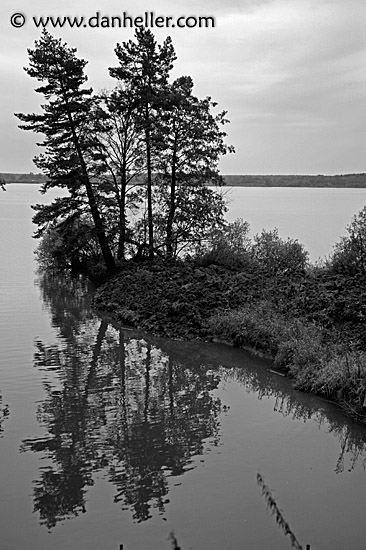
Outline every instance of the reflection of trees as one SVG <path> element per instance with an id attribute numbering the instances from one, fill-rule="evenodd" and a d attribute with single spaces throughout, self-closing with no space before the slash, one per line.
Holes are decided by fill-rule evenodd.
<path id="1" fill-rule="evenodd" d="M 217 419 L 221 404 L 208 393 L 218 384 L 206 372 L 205 367 L 194 373 L 180 364 L 173 364 L 161 350 L 141 341 L 135 341 L 125 348 L 128 353 L 133 345 L 143 348 L 135 351 L 132 356 L 135 364 L 133 369 L 127 356 L 126 364 L 129 366 L 125 391 L 122 395 L 122 407 L 115 409 L 125 416 L 112 425 L 113 432 L 109 432 L 110 441 L 115 451 L 114 459 L 118 461 L 112 465 L 109 472 L 111 480 L 118 486 L 118 493 L 114 499 L 134 508 L 134 518 L 140 521 L 149 518 L 149 503 L 152 498 L 159 510 L 164 511 L 164 498 L 168 491 L 166 475 L 177 476 L 183 474 L 190 466 L 192 456 L 203 453 L 203 441 L 209 437 L 217 438 L 218 425 Z M 126 430 L 122 433 L 121 426 L 125 426 Z"/>
<path id="2" fill-rule="evenodd" d="M 344 417 L 333 404 L 317 397 L 302 393 L 294 390 L 280 377 L 273 376 L 268 371 L 240 369 L 223 369 L 220 373 L 222 379 L 227 377 L 235 379 L 243 383 L 248 391 L 256 393 L 260 399 L 264 397 L 275 397 L 275 411 L 285 416 L 290 416 L 295 420 L 301 420 L 305 422 L 311 419 L 320 425 L 327 424 L 329 433 L 333 433 L 340 443 L 340 452 L 335 467 L 335 473 L 341 473 L 346 469 L 353 470 L 358 462 L 366 465 L 366 436 L 363 425 L 358 425 L 353 421 Z"/>
<path id="3" fill-rule="evenodd" d="M 68 276 L 55 272 L 39 271 L 36 283 L 40 290 L 42 300 L 47 310 L 50 312 L 52 325 L 60 332 L 60 336 L 64 338 L 72 337 L 79 330 L 81 325 L 85 323 L 85 320 L 93 317 L 91 306 L 91 294 L 87 291 L 91 291 L 92 285 L 87 280 L 80 277 Z"/>
<path id="4" fill-rule="evenodd" d="M 55 345 L 37 341 L 33 364 L 39 369 L 47 372 L 44 402 L 39 406 L 38 420 L 47 429 L 47 436 L 38 439 L 30 438 L 23 441 L 22 450 L 40 452 L 45 461 L 34 487 L 34 504 L 42 523 L 51 528 L 61 519 L 78 515 L 86 510 L 86 492 L 93 483 L 93 472 L 103 471 L 106 477 L 116 488 L 115 501 L 132 511 L 135 521 L 147 521 L 155 507 L 162 514 L 166 504 L 169 487 L 169 476 L 180 476 L 192 467 L 192 457 L 203 453 L 206 439 L 218 442 L 220 401 L 211 394 L 221 380 L 235 379 L 249 392 L 255 392 L 259 398 L 275 397 L 275 410 L 284 415 L 303 420 L 314 419 L 320 424 L 328 421 L 330 431 L 339 439 L 341 448 L 336 471 L 342 472 L 348 460 L 352 469 L 357 461 L 366 459 L 365 440 L 360 428 L 340 416 L 335 408 L 325 402 L 293 390 L 287 380 L 271 374 L 264 368 L 258 368 L 258 360 L 245 356 L 241 350 L 201 343 L 174 342 L 170 340 L 142 337 L 138 333 L 122 331 L 119 327 L 96 317 L 90 309 L 85 284 L 81 281 L 73 281 L 69 288 L 62 280 L 46 277 L 39 280 L 42 295 L 60 337 Z"/>
<path id="5" fill-rule="evenodd" d="M 43 468 L 34 488 L 34 504 L 42 523 L 51 528 L 61 519 L 74 516 L 86 510 L 85 497 L 87 487 L 93 483 L 92 473 L 101 469 L 117 489 L 115 500 L 132 510 L 134 519 L 140 522 L 151 517 L 151 507 L 156 507 L 163 512 L 168 491 L 168 475 L 181 475 L 191 467 L 192 456 L 203 453 L 206 438 L 217 440 L 220 402 L 209 393 L 219 382 L 202 366 L 193 370 L 178 362 L 173 361 L 158 347 L 142 339 L 125 336 L 123 331 L 78 310 L 76 304 L 83 301 L 82 293 L 73 301 L 67 294 L 67 289 L 57 285 L 56 300 L 50 300 L 52 286 L 47 278 L 45 287 L 40 283 L 55 326 L 59 323 L 60 341 L 49 346 L 37 341 L 33 364 L 39 369 L 53 371 L 57 381 L 45 382 L 46 397 L 38 411 L 38 421 L 46 427 L 48 435 L 40 439 L 25 439 L 21 450 L 40 452 L 51 464 Z"/>

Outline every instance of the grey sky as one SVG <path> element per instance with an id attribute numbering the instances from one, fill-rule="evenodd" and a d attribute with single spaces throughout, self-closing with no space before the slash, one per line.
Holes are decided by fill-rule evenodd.
<path id="1" fill-rule="evenodd" d="M 2 108 L 0 131 L 0 171 L 36 171 L 31 158 L 40 151 L 32 134 L 18 130 L 14 112 L 31 112 L 37 110 L 42 98 L 33 91 L 35 84 L 21 69 L 27 62 L 27 48 L 31 48 L 41 32 L 31 22 L 32 16 L 48 15 L 93 16 L 97 10 L 103 15 L 120 15 L 123 10 L 136 17 L 147 11 L 154 11 L 155 15 L 213 15 L 216 19 L 216 29 L 162 29 L 155 31 L 159 41 L 171 34 L 178 58 L 174 70 L 174 76 L 189 74 L 194 78 L 196 95 L 211 95 L 229 114 L 228 141 L 236 147 L 236 154 L 225 157 L 221 164 L 222 173 L 279 174 L 288 173 L 329 174 L 366 171 L 365 151 L 366 137 L 366 2 L 362 0 L 235 0 L 228 1 L 180 0 L 156 0 L 154 5 L 136 0 L 98 2 L 94 0 L 71 1 L 37 0 L 31 8 L 28 0 L 0 0 L 0 97 Z M 59 36 L 78 49 L 78 54 L 88 60 L 87 71 L 90 83 L 96 90 L 114 85 L 108 74 L 108 67 L 117 63 L 113 49 L 117 43 L 132 37 L 133 31 L 125 29 L 71 29 L 65 27 L 61 29 L 49 29 L 55 36 Z M 11 14 L 21 11 L 27 18 L 27 23 L 20 29 L 13 28 L 9 21 Z"/>

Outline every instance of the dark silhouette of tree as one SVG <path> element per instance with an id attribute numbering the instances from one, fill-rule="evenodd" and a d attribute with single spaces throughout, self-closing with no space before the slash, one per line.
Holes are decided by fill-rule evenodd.
<path id="1" fill-rule="evenodd" d="M 202 100 L 193 95 L 193 80 L 186 76 L 177 79 L 167 88 L 162 111 L 157 124 L 156 140 L 159 151 L 157 157 L 157 168 L 161 177 L 161 191 L 165 191 L 165 205 L 160 203 L 161 215 L 165 222 L 165 244 L 167 257 L 172 258 L 177 249 L 177 242 L 204 239 L 206 233 L 214 228 L 216 224 L 223 223 L 222 214 L 224 209 L 223 202 L 218 209 L 219 200 L 212 189 L 203 188 L 206 183 L 223 185 L 223 179 L 219 176 L 218 163 L 221 156 L 235 149 L 224 144 L 225 133 L 221 127 L 228 122 L 225 111 L 215 115 L 211 111 L 217 105 L 208 97 Z M 198 215 L 195 210 L 200 204 L 200 211 Z"/>
<path id="2" fill-rule="evenodd" d="M 150 29 L 138 28 L 135 33 L 135 41 L 130 40 L 117 45 L 115 52 L 119 62 L 119 66 L 109 69 L 111 76 L 118 79 L 124 90 L 132 94 L 137 103 L 139 121 L 144 133 L 144 140 L 146 159 L 147 185 L 147 210 L 148 216 L 149 256 L 152 260 L 154 251 L 153 200 L 152 196 L 154 143 L 153 136 L 163 103 L 163 95 L 168 83 L 168 78 L 176 57 L 170 37 L 165 40 L 162 45 L 158 45 Z"/>
<path id="3" fill-rule="evenodd" d="M 85 200 L 92 219 L 96 236 L 108 271 L 114 272 L 115 263 L 106 234 L 103 220 L 88 166 L 88 151 L 94 148 L 93 135 L 90 131 L 91 127 L 94 100 L 91 89 L 82 88 L 87 79 L 84 69 L 87 62 L 76 57 L 76 49 L 70 48 L 44 30 L 40 40 L 35 42 L 35 48 L 28 50 L 30 66 L 25 69 L 28 75 L 43 83 L 35 90 L 44 96 L 47 102 L 42 108 L 42 114 L 16 114 L 22 123 L 20 128 L 43 134 L 45 138 L 41 145 L 45 148 L 45 153 L 37 157 L 34 162 L 47 176 L 48 180 L 43 186 L 43 192 L 52 187 L 67 187 L 72 198 L 57 199 L 51 206 L 45 207 L 39 205 L 35 207 L 37 213 L 34 218 L 35 223 L 44 228 L 55 218 L 66 218 L 69 222 L 81 217 Z"/>
<path id="4" fill-rule="evenodd" d="M 109 230 L 117 234 L 117 259 L 124 260 L 127 242 L 138 247 L 139 243 L 129 227 L 128 220 L 128 208 L 135 217 L 143 200 L 142 193 L 144 189 L 141 185 L 141 179 L 146 170 L 146 160 L 144 152 L 144 133 L 139 123 L 138 112 L 139 102 L 132 91 L 118 87 L 110 92 L 104 92 L 100 97 L 95 118 L 96 124 L 95 132 L 96 138 L 96 149 L 93 155 L 95 174 L 99 181 L 103 181 L 104 202 L 108 205 L 109 224 L 115 218 L 115 227 Z"/>
<path id="5" fill-rule="evenodd" d="M 88 80 L 85 71 L 86 61 L 77 57 L 75 49 L 53 37 L 45 30 L 33 49 L 29 49 L 29 67 L 24 70 L 42 84 L 35 90 L 46 99 L 41 114 L 16 114 L 22 123 L 19 128 L 44 134 L 44 153 L 35 158 L 35 163 L 48 178 L 41 188 L 43 193 L 54 186 L 68 189 L 69 196 L 56 198 L 48 205 L 36 204 L 33 221 L 39 227 L 34 236 L 42 238 L 37 257 L 45 267 L 54 264 L 62 269 L 98 274 L 101 255 L 109 274 L 115 271 L 115 259 L 121 261 L 132 256 L 140 258 L 148 253 L 150 261 L 157 254 L 170 260 L 186 247 L 203 241 L 209 231 L 223 224 L 224 200 L 207 183 L 223 183 L 218 171 L 219 157 L 234 149 L 225 144 L 223 126 L 227 123 L 225 111 L 214 115 L 215 104 L 210 97 L 201 100 L 193 95 L 193 83 L 190 77 L 181 77 L 170 85 L 169 78 L 176 56 L 170 37 L 158 45 L 150 29 L 138 28 L 134 39 L 117 45 L 115 51 L 119 64 L 109 69 L 110 75 L 119 82 L 116 88 L 97 95 L 83 85 Z"/>

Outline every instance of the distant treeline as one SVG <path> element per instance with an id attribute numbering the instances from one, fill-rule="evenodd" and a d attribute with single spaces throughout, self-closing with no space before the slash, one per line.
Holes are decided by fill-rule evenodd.
<path id="1" fill-rule="evenodd" d="M 223 177 L 227 186 L 240 187 L 312 187 L 357 188 L 366 188 L 366 173 L 358 173 L 360 174 L 328 175 L 225 175 Z M 31 173 L 0 173 L 0 181 L 3 177 L 6 183 L 42 183 L 46 181 L 46 176 L 39 173 L 37 174 Z"/>
<path id="2" fill-rule="evenodd" d="M 31 172 L 29 173 L 0 173 L 0 180 L 3 179 L 7 184 L 14 183 L 42 183 L 46 181 L 46 176 L 39 173 L 35 174 Z"/>
<path id="3" fill-rule="evenodd" d="M 366 173 L 360 173 L 358 174 L 349 174 L 329 176 L 321 175 L 232 175 L 225 175 L 224 179 L 227 186 L 250 187 L 319 187 L 342 188 L 366 188 Z"/>

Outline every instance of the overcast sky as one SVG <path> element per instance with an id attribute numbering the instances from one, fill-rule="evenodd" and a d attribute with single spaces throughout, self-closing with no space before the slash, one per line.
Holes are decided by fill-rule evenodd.
<path id="1" fill-rule="evenodd" d="M 177 56 L 173 76 L 188 74 L 194 78 L 196 95 L 203 97 L 209 95 L 218 102 L 220 108 L 228 110 L 231 125 L 227 126 L 228 142 L 236 147 L 236 154 L 223 157 L 220 170 L 225 174 L 333 174 L 366 171 L 366 0 L 178 0 L 159 0 L 155 2 L 103 0 L 34 0 L 32 8 L 29 0 L 0 0 L 0 91 L 1 113 L 0 138 L 0 172 L 38 171 L 31 159 L 40 152 L 33 134 L 18 129 L 14 112 L 32 112 L 38 110 L 43 97 L 34 92 L 35 82 L 22 70 L 27 63 L 27 48 L 32 48 L 41 31 L 32 22 L 32 16 L 93 16 L 98 10 L 102 16 L 122 15 L 123 11 L 135 17 L 151 11 L 157 16 L 214 16 L 216 28 L 174 29 L 153 29 L 159 42 L 171 35 Z M 134 30 L 113 28 L 47 29 L 78 50 L 78 54 L 89 61 L 86 70 L 90 83 L 96 91 L 115 85 L 108 73 L 108 67 L 116 65 L 115 44 L 131 38 Z M 10 23 L 11 14 L 23 13 L 27 20 L 23 28 L 13 28 Z"/>

